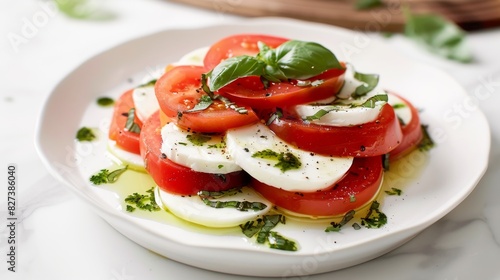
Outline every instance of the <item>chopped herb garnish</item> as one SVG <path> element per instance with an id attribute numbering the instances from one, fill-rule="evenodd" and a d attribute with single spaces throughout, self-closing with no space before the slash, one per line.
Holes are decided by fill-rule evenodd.
<path id="1" fill-rule="evenodd" d="M 126 210 L 130 212 L 134 211 L 135 209 L 136 208 L 147 211 L 151 212 L 155 211 L 159 211 L 161 208 L 156 204 L 154 191 L 154 187 L 153 187 L 145 192 L 148 194 L 144 194 L 134 193 L 130 195 L 125 198 L 125 202 L 128 204 Z M 131 209 L 134 208 L 134 210 Z"/>
<path id="2" fill-rule="evenodd" d="M 279 161 L 273 166 L 279 168 L 283 173 L 289 170 L 296 169 L 300 168 L 302 164 L 300 161 L 300 159 L 290 152 L 284 152 L 278 153 L 270 149 L 266 149 L 261 151 L 255 152 L 251 157 Z"/>
<path id="3" fill-rule="evenodd" d="M 223 197 L 232 196 L 240 192 L 241 190 L 238 188 L 233 188 L 223 191 L 202 191 L 198 192 L 198 195 L 203 198 L 210 198 L 215 199 Z"/>
<path id="4" fill-rule="evenodd" d="M 128 112 L 127 116 L 127 120 L 125 125 L 125 129 L 130 132 L 136 133 L 140 133 L 141 129 L 137 123 L 135 123 L 135 108 L 131 108 Z"/>
<path id="5" fill-rule="evenodd" d="M 354 210 L 350 210 L 344 215 L 342 219 L 339 223 L 333 222 L 330 223 L 330 226 L 325 229 L 325 232 L 339 232 L 343 226 L 349 222 L 354 216 L 355 215 L 355 211 Z"/>
<path id="6" fill-rule="evenodd" d="M 221 149 L 223 149 L 227 147 L 225 141 L 222 140 L 220 143 L 212 144 L 208 145 L 208 148 Z"/>
<path id="7" fill-rule="evenodd" d="M 114 104 L 114 100 L 112 98 L 106 97 L 101 97 L 97 99 L 97 103 L 99 106 L 106 107 L 110 106 Z"/>
<path id="8" fill-rule="evenodd" d="M 387 216 L 382 212 L 379 209 L 380 204 L 376 201 L 373 201 L 367 214 L 365 217 L 361 219 L 361 225 L 365 226 L 367 228 L 379 228 L 386 224 L 387 224 Z"/>
<path id="9" fill-rule="evenodd" d="M 270 248 L 288 251 L 297 251 L 297 243 L 284 237 L 278 233 L 273 231 L 270 231 L 268 236 L 268 240 L 270 247 Z"/>
<path id="10" fill-rule="evenodd" d="M 382 156 L 382 164 L 384 171 L 388 171 L 390 167 L 390 154 L 388 153 L 383 155 Z"/>
<path id="11" fill-rule="evenodd" d="M 379 95 L 375 95 L 369 98 L 363 103 L 358 105 L 356 104 L 352 104 L 348 107 L 350 108 L 361 107 L 370 108 L 374 108 L 376 104 L 376 102 L 382 101 L 383 102 L 387 102 L 389 97 L 385 94 L 381 94 Z M 307 116 L 302 119 L 308 121 L 318 120 L 325 115 L 332 111 L 336 111 L 342 109 L 342 107 L 346 107 L 346 105 L 336 105 L 334 106 L 330 106 L 323 108 L 319 110 L 313 115 Z"/>
<path id="12" fill-rule="evenodd" d="M 76 135 L 76 139 L 81 142 L 84 141 L 91 141 L 95 139 L 96 137 L 92 129 L 87 127 L 83 127 L 78 130 Z"/>
<path id="13" fill-rule="evenodd" d="M 256 152 L 251 156 L 255 158 L 269 159 L 274 160 L 278 160 L 280 154 L 270 149 L 266 149 L 261 151 Z"/>
<path id="14" fill-rule="evenodd" d="M 356 196 L 354 194 L 350 194 L 349 196 L 349 200 L 351 204 L 352 203 L 356 202 Z"/>
<path id="15" fill-rule="evenodd" d="M 336 107 L 328 107 L 330 108 L 322 109 L 321 109 L 313 115 L 304 117 L 303 119 L 309 121 L 318 120 L 325 115 L 334 110 L 338 110 L 340 108 Z"/>
<path id="16" fill-rule="evenodd" d="M 222 201 L 216 200 L 218 201 L 211 200 L 207 198 L 201 198 L 205 205 L 209 206 L 213 208 L 234 208 L 239 211 L 245 212 L 249 210 L 258 211 L 265 209 L 268 206 L 265 204 L 260 202 L 240 201 Z"/>
<path id="17" fill-rule="evenodd" d="M 369 98 L 363 103 L 360 105 L 361 107 L 370 108 L 374 108 L 376 104 L 377 101 L 387 102 L 388 100 L 388 95 L 384 94 L 380 94 L 382 95 L 375 95 Z"/>
<path id="18" fill-rule="evenodd" d="M 285 216 L 277 214 L 278 215 L 265 215 L 263 218 L 263 225 L 257 235 L 257 242 L 260 243 L 265 243 L 270 232 L 277 224 L 283 221 L 284 224 L 284 222 Z"/>
<path id="19" fill-rule="evenodd" d="M 285 216 L 277 214 L 275 215 L 267 215 L 263 216 L 263 219 L 258 219 L 254 221 L 249 221 L 244 224 L 240 225 L 240 227 L 242 230 L 243 234 L 249 238 L 251 238 L 257 234 L 257 242 L 261 244 L 268 242 L 270 248 L 275 249 L 290 251 L 296 251 L 298 248 L 295 242 L 286 238 L 282 236 L 278 233 L 272 230 L 276 225 L 280 223 L 285 224 L 286 222 Z"/>
<path id="20" fill-rule="evenodd" d="M 357 223 L 353 223 L 352 226 L 355 230 L 357 230 L 361 229 L 361 226 Z"/>
<path id="21" fill-rule="evenodd" d="M 383 1 L 381 0 L 356 0 L 355 7 L 359 10 L 364 10 L 378 7 L 383 6 Z"/>
<path id="22" fill-rule="evenodd" d="M 377 74 L 366 74 L 358 72 L 354 72 L 354 78 L 364 83 L 355 89 L 355 92 L 350 95 L 354 98 L 358 98 L 361 97 L 365 95 L 372 90 L 378 85 L 379 79 L 379 75 Z"/>
<path id="23" fill-rule="evenodd" d="M 428 132 L 428 126 L 426 125 L 421 125 L 422 132 L 423 136 L 422 139 L 418 145 L 419 150 L 423 151 L 427 151 L 434 147 L 434 142 L 430 136 L 430 135 Z"/>
<path id="24" fill-rule="evenodd" d="M 139 88 L 154 86 L 156 84 L 157 80 L 158 79 L 154 79 L 150 80 L 151 81 L 145 83 L 138 86 L 136 87 Z"/>
<path id="25" fill-rule="evenodd" d="M 137 209 L 136 208 L 130 205 L 126 205 L 126 211 L 129 212 L 133 212 Z"/>
<path id="26" fill-rule="evenodd" d="M 397 188 L 392 187 L 391 190 L 385 190 L 385 193 L 389 195 L 395 195 L 400 196 L 402 194 L 402 190 Z"/>
<path id="27" fill-rule="evenodd" d="M 127 170 L 128 166 L 126 166 L 123 168 L 117 169 L 111 172 L 107 169 L 101 169 L 98 173 L 93 175 L 90 177 L 90 181 L 95 185 L 97 185 L 116 182 L 121 174 L 122 174 Z"/>
<path id="28" fill-rule="evenodd" d="M 213 99 L 209 97 L 211 96 L 206 95 L 202 95 L 200 98 L 200 99 L 196 105 L 191 109 L 183 112 L 187 113 L 192 112 L 197 112 L 205 110 L 213 104 Z"/>
<path id="29" fill-rule="evenodd" d="M 394 104 L 392 105 L 393 109 L 398 109 L 407 107 L 406 106 L 406 104 L 402 103 L 396 103 L 398 104 Z"/>
<path id="30" fill-rule="evenodd" d="M 265 204 L 260 202 L 240 201 L 230 201 L 210 200 L 215 199 L 223 197 L 231 196 L 237 194 L 240 190 L 236 188 L 225 191 L 213 192 L 204 191 L 200 191 L 198 194 L 204 203 L 208 206 L 215 208 L 234 208 L 237 210 L 245 212 L 249 210 L 257 211 L 265 209 L 268 206 Z"/>
<path id="31" fill-rule="evenodd" d="M 197 146 L 203 146 L 204 144 L 205 143 L 212 139 L 212 137 L 204 134 L 200 134 L 196 133 L 197 134 L 188 134 L 186 137 L 186 139 L 194 145 Z"/>
<path id="32" fill-rule="evenodd" d="M 266 123 L 267 127 L 268 126 L 272 123 L 277 119 L 281 118 L 283 115 L 282 111 L 280 110 L 282 109 L 277 108 L 276 112 L 275 112 L 271 115 Z"/>

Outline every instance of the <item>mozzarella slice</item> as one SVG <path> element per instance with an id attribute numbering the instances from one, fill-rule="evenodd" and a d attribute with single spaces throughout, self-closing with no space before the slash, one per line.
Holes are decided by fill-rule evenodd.
<path id="1" fill-rule="evenodd" d="M 266 126 L 259 123 L 259 124 L 242 127 L 229 130 L 226 135 L 227 148 L 237 164 L 254 178 L 266 184 L 289 191 L 310 192 L 326 189 L 337 181 L 343 177 L 352 164 L 352 157 L 333 157 L 320 155 L 298 149 L 286 143 L 280 139 Z M 263 151 L 269 149 L 277 153 L 291 153 L 300 160 L 301 166 L 297 169 L 291 169 L 283 172 L 280 168 L 274 166 L 278 160 L 267 159 L 253 156 L 255 153 Z"/>
<path id="2" fill-rule="evenodd" d="M 406 102 L 397 96 L 392 94 L 388 94 L 389 100 L 388 98 L 388 103 L 393 107 L 395 112 L 397 116 L 404 124 L 408 124 L 412 119 L 412 112 Z"/>
<path id="3" fill-rule="evenodd" d="M 240 211 L 234 208 L 214 208 L 206 205 L 198 195 L 186 196 L 182 196 L 166 192 L 157 187 L 155 197 L 158 204 L 163 206 L 176 216 L 187 221 L 209 227 L 230 227 L 237 226 L 246 222 L 246 221 L 253 220 L 267 213 L 272 208 L 273 204 L 264 198 L 251 188 L 247 187 L 243 187 L 239 193 L 233 195 L 209 200 L 216 201 L 241 201 L 258 202 L 268 205 L 265 209 L 256 211 L 252 210 L 244 211 Z"/>
<path id="4" fill-rule="evenodd" d="M 165 154 L 168 158 L 176 163 L 190 168 L 194 171 L 217 174 L 225 174 L 236 171 L 242 170 L 235 162 L 227 151 L 225 142 L 223 136 L 215 135 L 208 135 L 191 133 L 178 127 L 174 123 L 169 123 L 162 128 L 161 132 L 163 143 L 160 151 Z"/>
<path id="5" fill-rule="evenodd" d="M 150 85 L 146 86 L 140 87 L 134 89 L 132 95 L 137 116 L 143 123 L 155 112 L 159 109 L 159 105 L 155 94 L 154 85 Z"/>
<path id="6" fill-rule="evenodd" d="M 363 83 L 354 78 L 354 72 L 350 66 L 346 71 L 344 84 L 340 92 L 336 95 L 336 99 L 330 104 L 324 104 L 324 102 L 317 102 L 313 104 L 295 105 L 295 110 L 298 116 L 305 119 L 314 115 L 321 111 L 325 111 L 328 112 L 318 119 L 309 120 L 311 122 L 317 124 L 331 126 L 349 126 L 358 125 L 374 121 L 379 114 L 382 107 L 386 102 L 378 100 L 373 108 L 359 106 L 375 95 L 386 95 L 387 93 L 379 87 L 377 87 L 360 98 L 352 99 L 351 94 L 355 91 L 357 87 L 363 84 Z"/>
<path id="7" fill-rule="evenodd" d="M 112 158 L 110 159 L 114 162 L 119 165 L 128 165 L 132 169 L 140 171 L 145 171 L 144 162 L 141 156 L 137 154 L 126 151 L 117 146 L 116 141 L 108 139 L 108 147 L 107 145 L 108 150 L 111 154 Z"/>

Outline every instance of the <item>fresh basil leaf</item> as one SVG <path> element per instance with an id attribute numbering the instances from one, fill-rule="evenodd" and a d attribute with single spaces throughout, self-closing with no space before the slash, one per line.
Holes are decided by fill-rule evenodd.
<path id="1" fill-rule="evenodd" d="M 188 113 L 193 112 L 197 112 L 202 111 L 206 109 L 211 105 L 213 104 L 213 101 L 211 97 L 207 95 L 202 95 L 199 101 L 192 109 L 186 111 L 184 111 Z"/>
<path id="2" fill-rule="evenodd" d="M 355 92 L 351 95 L 353 98 L 357 98 L 365 95 L 372 90 L 378 85 L 379 79 L 379 75 L 377 74 L 368 74 L 357 72 L 354 73 L 354 78 L 364 83 L 356 88 Z"/>
<path id="3" fill-rule="evenodd" d="M 378 7 L 383 6 L 383 1 L 381 0 L 357 0 L 355 4 L 356 9 L 360 10 L 364 10 Z"/>
<path id="4" fill-rule="evenodd" d="M 329 69 L 335 68 L 338 69 L 342 69 L 343 67 L 331 51 L 318 43 L 301 41 L 296 40 L 292 40 L 284 43 L 275 49 L 274 49 L 276 61 L 269 64 L 274 67 L 277 66 L 288 79 L 307 79 L 320 74 Z"/>
<path id="5" fill-rule="evenodd" d="M 255 57 L 249 56 L 243 55 L 245 56 L 237 56 L 229 58 L 225 60 L 219 64 L 211 71 L 207 74 L 208 78 L 208 87 L 212 92 L 216 91 L 239 78 L 243 77 L 254 76 L 261 76 L 265 73 L 265 69 L 266 65 L 263 61 L 259 60 Z"/>
<path id="6" fill-rule="evenodd" d="M 466 40 L 466 33 L 454 23 L 439 15 L 425 14 L 416 15 L 411 13 L 409 9 L 405 9 L 404 12 L 406 19 L 406 23 L 404 32 L 406 36 L 421 44 L 430 51 L 445 58 L 455 60 L 460 62 L 467 63 L 472 61 L 472 54 Z"/>

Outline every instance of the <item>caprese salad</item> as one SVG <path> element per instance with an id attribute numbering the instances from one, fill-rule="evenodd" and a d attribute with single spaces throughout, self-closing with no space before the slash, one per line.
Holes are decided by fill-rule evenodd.
<path id="1" fill-rule="evenodd" d="M 338 217 L 371 203 L 381 188 L 384 174 L 384 165 L 403 156 L 417 147 L 423 136 L 418 112 L 409 100 L 381 88 L 378 74 L 358 72 L 355 66 L 338 60 L 330 50 L 319 44 L 266 35 L 240 34 L 224 38 L 210 46 L 193 51 L 167 67 L 158 77 L 124 93 L 116 102 L 109 132 L 109 149 L 133 168 L 144 168 L 157 185 L 155 201 L 173 214 L 188 221 L 210 227 L 226 227 L 237 226 L 265 215 L 271 210 L 304 217 Z"/>

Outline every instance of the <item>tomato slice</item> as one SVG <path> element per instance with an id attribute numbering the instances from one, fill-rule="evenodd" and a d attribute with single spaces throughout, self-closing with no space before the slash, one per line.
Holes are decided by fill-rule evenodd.
<path id="1" fill-rule="evenodd" d="M 248 182 L 248 175 L 242 171 L 234 172 L 222 175 L 199 172 L 194 171 L 189 168 L 177 164 L 167 158 L 163 157 L 160 151 L 162 142 L 159 112 L 156 112 L 144 123 L 141 134 L 140 141 L 140 151 L 145 163 L 145 168 L 159 187 L 165 191 L 182 195 L 196 195 L 200 190 L 215 191 L 220 191 L 243 186 Z"/>
<path id="2" fill-rule="evenodd" d="M 114 107 L 114 111 L 108 135 L 109 139 L 116 141 L 117 146 L 128 152 L 139 154 L 140 153 L 139 146 L 139 133 L 130 132 L 125 129 L 125 126 L 128 118 L 128 114 L 129 110 L 135 106 L 133 100 L 132 96 L 133 90 L 129 90 L 124 93 L 116 102 Z M 134 122 L 138 124 L 140 128 L 142 127 L 142 123 L 137 116 L 136 113 L 134 117 Z"/>
<path id="3" fill-rule="evenodd" d="M 276 188 L 252 179 L 250 184 L 253 188 L 278 207 L 300 214 L 315 216 L 336 216 L 343 215 L 347 212 L 361 207 L 373 199 L 378 192 L 382 182 L 383 174 L 382 162 L 381 157 L 376 157 L 358 158 L 354 159 L 353 164 L 344 178 L 328 190 L 309 193 L 291 192 Z"/>
<path id="4" fill-rule="evenodd" d="M 390 152 L 399 145 L 402 139 L 402 134 L 399 122 L 392 107 L 386 103 L 382 108 L 376 120 L 365 124 L 346 127 L 327 126 L 310 123 L 294 118 L 280 118 L 275 120 L 269 125 L 270 129 L 274 131 L 277 136 L 287 142 L 296 146 L 301 149 L 320 154 L 339 156 L 368 157 L 385 154 Z"/>
<path id="5" fill-rule="evenodd" d="M 401 143 L 395 149 L 391 151 L 390 156 L 390 160 L 395 160 L 405 155 L 414 150 L 422 139 L 423 135 L 419 116 L 418 111 L 410 102 L 397 94 L 391 93 L 397 96 L 404 101 L 405 105 L 408 106 L 411 112 L 411 121 L 406 124 L 401 124 L 401 128 L 403 135 Z"/>
<path id="6" fill-rule="evenodd" d="M 252 56 L 257 54 L 259 51 L 257 43 L 260 41 L 272 48 L 276 48 L 283 43 L 290 40 L 288 39 L 279 37 L 256 34 L 241 34 L 239 35 L 235 35 L 224 38 L 212 45 L 208 51 L 204 59 L 204 66 L 209 69 L 212 69 L 225 59 L 236 56 L 244 55 L 248 55 Z"/>
<path id="7" fill-rule="evenodd" d="M 345 69 L 330 69 L 319 75 L 308 80 L 311 81 L 322 81 L 317 85 L 312 84 L 305 86 L 298 86 L 296 80 L 276 83 L 271 82 L 266 89 L 258 76 L 254 76 L 241 78 L 229 84 L 218 91 L 219 94 L 226 97 L 235 102 L 255 108 L 260 109 L 266 109 L 280 107 L 291 106 L 299 104 L 310 103 L 319 100 L 325 99 L 333 96 L 339 91 L 343 84 Z"/>
<path id="8" fill-rule="evenodd" d="M 204 110 L 195 112 L 185 112 L 195 107 L 204 93 L 201 87 L 201 74 L 208 72 L 205 68 L 198 66 L 177 66 L 164 74 L 156 83 L 155 90 L 160 107 L 164 114 L 168 117 L 180 127 L 190 130 L 200 132 L 223 132 L 231 128 L 237 127 L 256 122 L 259 120 L 254 111 L 249 107 L 245 107 L 247 113 L 239 113 L 232 109 L 230 109 L 220 100 L 215 100 L 211 106 Z M 237 104 L 234 105 L 241 107 Z"/>

